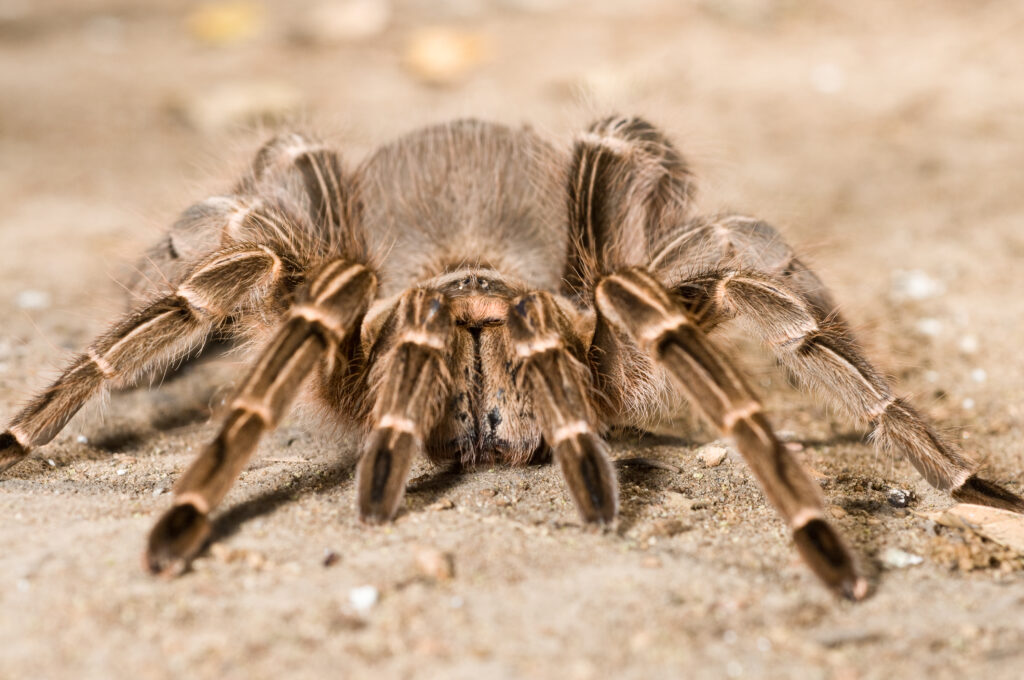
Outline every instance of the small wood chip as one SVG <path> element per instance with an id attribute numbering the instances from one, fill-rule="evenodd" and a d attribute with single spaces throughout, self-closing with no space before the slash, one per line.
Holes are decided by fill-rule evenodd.
<path id="1" fill-rule="evenodd" d="M 943 526 L 968 530 L 978 535 L 1024 555 L 1024 516 L 1014 512 L 985 506 L 962 503 L 940 512 L 918 514 Z"/>

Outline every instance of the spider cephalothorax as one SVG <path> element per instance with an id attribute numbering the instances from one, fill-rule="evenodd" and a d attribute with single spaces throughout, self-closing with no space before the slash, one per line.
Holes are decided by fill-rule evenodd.
<path id="1" fill-rule="evenodd" d="M 563 152 L 530 130 L 466 120 L 420 130 L 384 147 L 350 172 L 334 151 L 302 135 L 280 135 L 259 150 L 250 173 L 229 193 L 191 206 L 142 265 L 158 270 L 138 280 L 149 301 L 115 323 L 16 416 L 0 438 L 0 465 L 9 466 L 52 439 L 85 402 L 109 384 L 129 384 L 155 367 L 179 360 L 216 333 L 262 346 L 233 400 L 221 431 L 179 480 L 173 505 L 151 532 L 145 561 L 154 573 L 178 573 L 200 551 L 209 535 L 209 515 L 244 468 L 263 433 L 275 426 L 309 377 L 313 393 L 338 420 L 365 435 L 357 476 L 358 512 L 367 521 L 387 521 L 398 511 L 412 458 L 422 452 L 437 461 L 522 463 L 553 454 L 585 522 L 610 523 L 617 513 L 617 486 L 603 436 L 612 428 L 634 426 L 679 411 L 683 396 L 719 431 L 733 439 L 769 498 L 792 528 L 796 545 L 809 565 L 831 589 L 857 599 L 868 590 L 843 542 L 824 519 L 819 489 L 778 441 L 740 372 L 707 338 L 707 332 L 731 318 L 742 319 L 802 384 L 826 395 L 855 418 L 872 424 L 874 438 L 883 448 L 902 452 L 931 484 L 963 500 L 1024 512 L 1024 500 L 975 474 L 978 466 L 918 415 L 867 362 L 825 288 L 769 225 L 749 217 L 692 215 L 693 186 L 687 164 L 661 132 L 642 119 L 613 117 L 595 123 Z M 169 290 L 146 290 L 152 280 L 172 281 Z"/>

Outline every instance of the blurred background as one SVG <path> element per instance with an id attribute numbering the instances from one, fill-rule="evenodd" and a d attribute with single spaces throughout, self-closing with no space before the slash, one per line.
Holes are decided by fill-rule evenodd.
<path id="1" fill-rule="evenodd" d="M 805 252 L 835 291 L 874 359 L 967 447 L 1019 493 L 1024 467 L 1024 357 L 1019 353 L 1024 297 L 1024 3 L 999 0 L 822 1 L 774 0 L 223 0 L 0 0 L 0 417 L 5 419 L 124 304 L 118 285 L 129 265 L 189 203 L 229 187 L 263 139 L 282 126 L 316 131 L 354 163 L 381 142 L 425 123 L 466 115 L 529 124 L 558 141 L 607 112 L 637 113 L 666 128 L 698 173 L 704 210 L 738 210 L 767 218 Z M 867 658 L 906 668 L 1010 670 L 1024 636 L 1003 607 L 1024 601 L 1016 564 L 951 543 L 936 548 L 919 519 L 885 510 L 884 491 L 865 480 L 884 478 L 911 487 L 924 505 L 945 503 L 902 461 L 882 460 L 814 400 L 787 389 L 765 359 L 749 358 L 779 428 L 807 440 L 803 459 L 838 482 L 827 488 L 838 521 L 869 560 L 895 544 L 925 559 L 916 570 L 892 572 L 872 602 L 843 614 L 792 561 L 787 539 L 737 462 L 689 481 L 688 493 L 727 498 L 727 482 L 746 490 L 743 514 L 712 503 L 689 532 L 648 544 L 644 503 L 627 504 L 635 534 L 581 541 L 575 528 L 557 548 L 528 541 L 513 578 L 488 562 L 459 596 L 478 608 L 449 624 L 441 641 L 402 625 L 437 604 L 428 596 L 393 597 L 382 623 L 313 618 L 301 606 L 318 600 L 294 582 L 306 572 L 276 572 L 250 606 L 286 614 L 267 629 L 225 638 L 230 583 L 249 562 L 215 562 L 212 571 L 165 591 L 135 572 L 134 550 L 164 500 L 152 494 L 192 456 L 184 448 L 210 435 L 203 422 L 159 435 L 166 449 L 131 443 L 104 453 L 88 448 L 77 425 L 50 447 L 65 486 L 56 485 L 42 458 L 1 486 L 3 516 L 20 518 L 2 530 L 0 601 L 28 618 L 6 616 L 0 671 L 54 678 L 80 660 L 95 677 L 112 677 L 118 653 L 127 653 L 135 677 L 163 677 L 172 670 L 253 678 L 275 671 L 275 648 L 303 668 L 349 667 L 355 676 L 381 669 L 400 676 L 458 677 L 462 672 L 542 676 L 559 667 L 571 677 L 692 672 L 696 658 L 711 677 L 769 677 L 786 667 L 790 677 L 881 677 Z M 459 558 L 457 531 L 498 555 L 521 535 L 503 524 L 473 529 L 440 523 L 429 530 Z M 598 627 L 579 631 L 580 621 L 532 627 L 552 609 L 577 611 L 553 573 L 577 573 Z M 406 540 L 359 562 L 353 584 L 402 561 Z M 272 556 L 284 528 L 255 532 L 248 524 L 239 531 Z M 519 472 L 498 471 L 465 484 L 501 487 Z M 643 606 L 628 605 L 622 578 L 649 596 Z M 348 635 L 356 638 L 313 663 L 308 656 Z M 87 641 L 97 620 L 112 637 L 94 647 Z M 42 573 L 64 585 L 46 595 L 36 594 Z M 305 544 L 317 555 L 334 539 L 323 533 Z M 125 652 L 137 629 L 152 632 L 140 648 Z M 271 516 L 284 527 L 300 521 L 286 508 Z M 198 583 L 214 609 L 188 598 Z M 297 475 L 305 468 L 284 462 L 277 474 Z M 69 601 L 79 616 L 68 623 L 60 613 Z M 351 507 L 347 487 L 329 502 Z M 308 632 L 289 638 L 287 621 Z"/>

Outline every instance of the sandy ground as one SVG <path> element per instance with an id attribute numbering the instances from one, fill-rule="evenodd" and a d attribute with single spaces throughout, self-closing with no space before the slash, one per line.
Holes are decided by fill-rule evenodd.
<path id="1" fill-rule="evenodd" d="M 396 3 L 385 29 L 362 39 L 295 41 L 311 3 L 243 4 L 233 10 L 251 37 L 208 44 L 193 3 L 119 0 L 2 1 L 0 14 L 0 419 L 6 419 L 125 304 L 117 284 L 129 264 L 189 202 L 225 187 L 263 136 L 231 111 L 289 107 L 355 159 L 383 140 L 420 123 L 469 114 L 533 124 L 556 137 L 611 109 L 642 113 L 670 130 L 704 177 L 703 205 L 756 213 L 778 224 L 831 284 L 873 357 L 937 421 L 986 462 L 989 476 L 1024 492 L 1024 356 L 1020 351 L 1024 241 L 1024 6 L 1002 2 L 771 2 L 544 2 L 465 0 Z M 615 443 L 615 455 L 657 458 L 683 470 L 622 469 L 622 518 L 616 532 L 583 532 L 555 468 L 484 469 L 458 477 L 417 464 L 404 513 L 391 527 L 365 528 L 353 516 L 354 442 L 326 441 L 296 416 L 269 437 L 223 506 L 214 546 L 175 582 L 155 581 L 138 566 L 143 537 L 170 499 L 165 491 L 215 429 L 215 411 L 240 368 L 233 358 L 210 361 L 155 390 L 113 394 L 102 416 L 95 408 L 0 482 L 0 678 L 540 677 L 741 677 L 758 678 L 1019 677 L 1024 647 L 1024 579 L 1020 560 L 985 542 L 915 515 L 949 505 L 904 462 L 875 454 L 858 426 L 836 421 L 816 400 L 792 390 L 758 349 L 736 337 L 730 342 L 764 394 L 776 426 L 820 477 L 833 517 L 861 554 L 874 594 L 858 606 L 833 600 L 796 559 L 785 529 L 735 456 L 707 469 L 696 453 L 711 438 L 699 432 Z M 430 24 L 459 30 L 468 71 L 446 87 L 431 86 L 403 63 L 403 50 Z M 921 558 L 921 564 L 895 569 L 882 558 L 892 547 Z M 915 493 L 909 510 L 886 502 L 893 487 Z M 352 598 L 364 585 L 376 589 L 377 602 L 360 609 Z M 454 575 L 421 566 L 448 554 Z"/>

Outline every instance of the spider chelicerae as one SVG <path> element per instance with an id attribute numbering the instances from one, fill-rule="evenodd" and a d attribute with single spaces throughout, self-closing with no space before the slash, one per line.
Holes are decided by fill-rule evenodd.
<path id="1" fill-rule="evenodd" d="M 153 573 L 179 574 L 210 538 L 210 516 L 250 459 L 262 434 L 275 426 L 305 383 L 334 419 L 364 434 L 356 481 L 358 513 L 368 522 L 388 521 L 399 509 L 413 457 L 424 452 L 432 461 L 523 463 L 554 455 L 584 522 L 609 524 L 617 514 L 617 484 L 603 435 L 618 428 L 636 428 L 677 414 L 684 399 L 736 444 L 766 494 L 791 527 L 797 548 L 814 573 L 832 590 L 858 600 L 868 591 L 848 548 L 825 519 L 819 488 L 778 440 L 741 373 L 708 339 L 708 333 L 726 321 L 738 319 L 774 351 L 782 365 L 804 386 L 825 395 L 855 419 L 871 423 L 873 439 L 885 450 L 903 453 L 930 484 L 961 500 L 1024 512 L 1022 498 L 976 475 L 979 466 L 929 425 L 865 359 L 827 290 L 767 223 L 746 216 L 697 216 L 693 210 L 694 185 L 688 165 L 661 131 L 638 117 L 609 117 L 592 125 L 563 150 L 532 131 L 467 119 L 419 130 L 386 145 L 350 171 L 336 152 L 307 136 L 286 133 L 266 143 L 232 192 L 192 205 L 143 261 L 137 287 L 148 301 L 116 322 L 14 418 L 0 438 L 0 467 L 11 466 L 54 437 L 85 402 L 107 385 L 127 385 L 159 367 L 179 361 L 214 335 L 261 346 L 231 403 L 221 431 L 177 482 L 173 503 L 150 533 L 144 562 Z"/>

